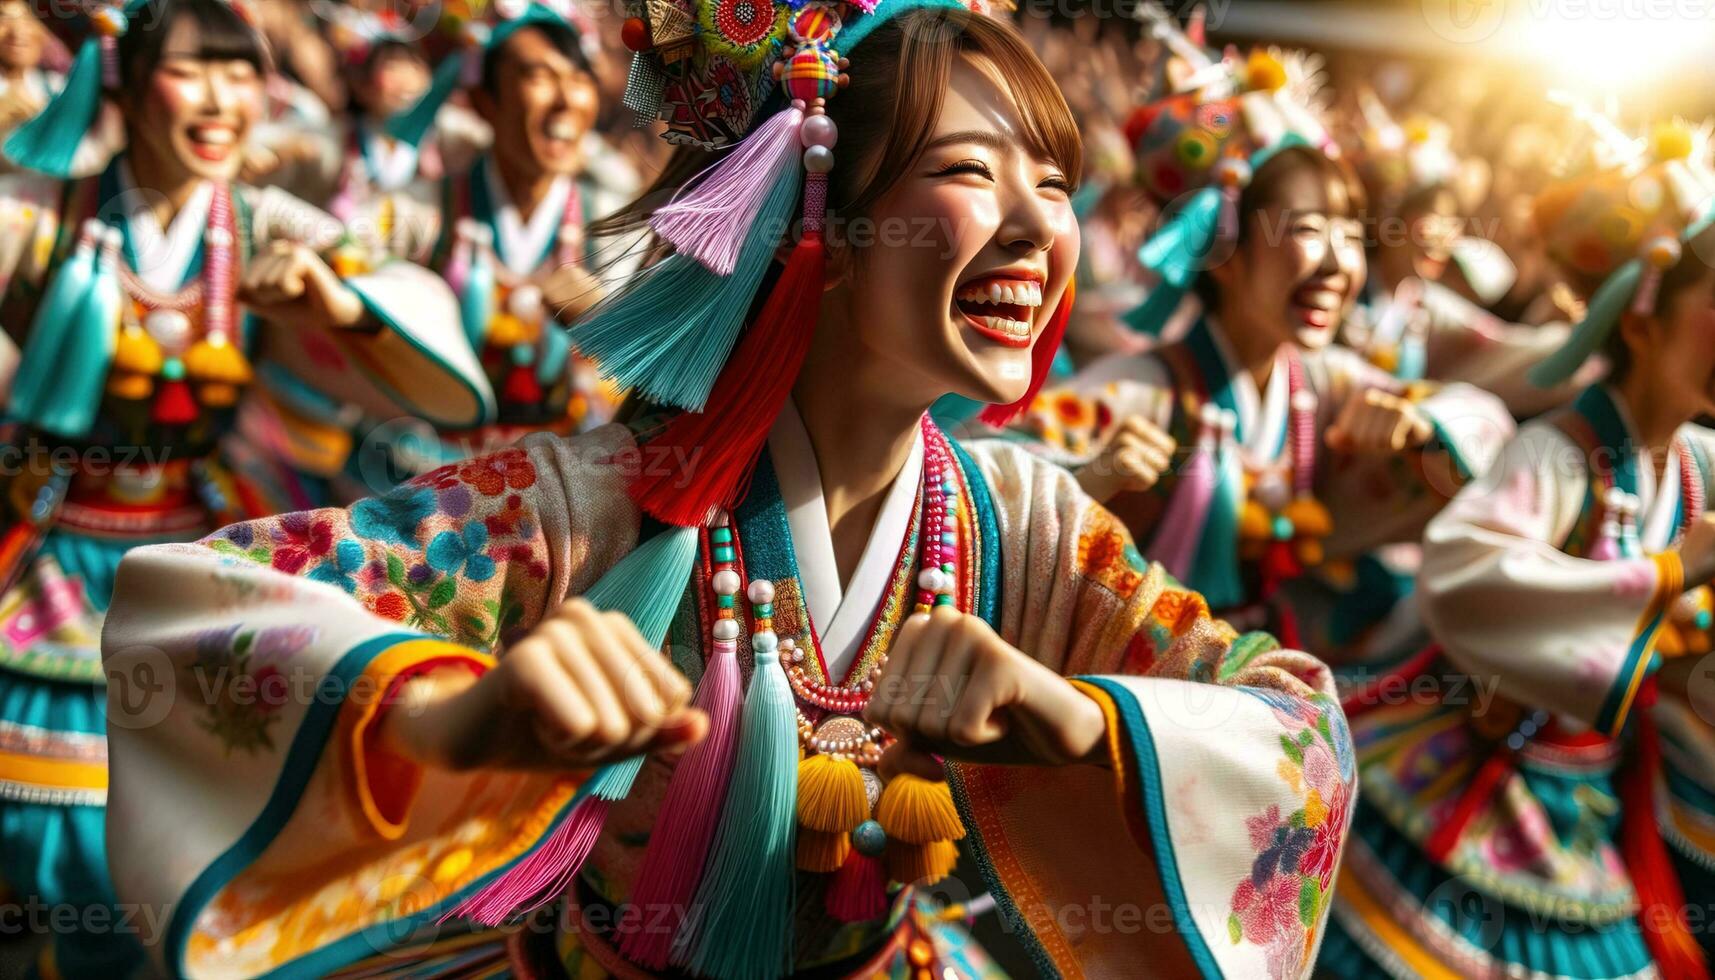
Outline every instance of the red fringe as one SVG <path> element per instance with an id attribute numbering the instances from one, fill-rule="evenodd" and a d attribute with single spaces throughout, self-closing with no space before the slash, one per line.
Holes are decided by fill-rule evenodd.
<path id="1" fill-rule="evenodd" d="M 843 922 L 862 922 L 879 918 L 888 911 L 885 875 L 881 861 L 877 858 L 861 854 L 854 848 L 840 868 L 833 875 L 824 896 L 824 906 L 831 916 Z"/>
<path id="2" fill-rule="evenodd" d="M 151 420 L 159 425 L 187 425 L 197 420 L 198 408 L 187 383 L 181 380 L 165 380 L 161 383 L 152 407 Z"/>
<path id="3" fill-rule="evenodd" d="M 1032 351 L 1032 377 L 1028 388 L 1021 398 L 1011 404 L 987 406 L 979 416 L 984 423 L 998 427 L 1006 424 L 1028 408 L 1045 383 L 1064 335 L 1075 300 L 1075 281 L 1068 281 L 1067 287 L 1050 319 L 1037 339 Z"/>
<path id="4" fill-rule="evenodd" d="M 1654 720 L 1646 711 L 1637 715 L 1637 759 L 1620 773 L 1622 810 L 1620 849 L 1640 902 L 1639 920 L 1648 947 L 1663 980 L 1696 980 L 1710 975 L 1702 948 L 1690 932 L 1684 914 L 1686 900 L 1657 823 L 1652 788 L 1662 765 L 1659 739 Z M 1653 678 L 1649 689 L 1640 693 L 1635 703 L 1641 708 L 1653 700 Z"/>
<path id="5" fill-rule="evenodd" d="M 534 365 L 515 365 L 508 371 L 501 394 L 502 400 L 510 404 L 536 405 L 542 399 L 542 391 L 535 374 Z"/>
<path id="6" fill-rule="evenodd" d="M 629 484 L 629 492 L 640 508 L 661 521 L 682 527 L 704 524 L 714 507 L 732 507 L 742 496 L 754 464 L 802 366 L 814 332 L 825 278 L 825 253 L 820 229 L 804 232 L 763 308 L 744 334 L 717 380 L 703 412 L 677 415 L 649 445 L 674 449 L 655 458 L 685 460 L 683 470 L 649 467 Z"/>

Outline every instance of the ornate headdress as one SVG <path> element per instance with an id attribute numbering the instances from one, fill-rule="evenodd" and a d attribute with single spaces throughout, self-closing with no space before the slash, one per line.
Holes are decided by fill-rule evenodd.
<path id="1" fill-rule="evenodd" d="M 1694 127 L 1680 120 L 1657 124 L 1648 141 L 1631 139 L 1607 121 L 1584 113 L 1603 151 L 1583 154 L 1592 168 L 1548 187 L 1535 201 L 1535 218 L 1551 257 L 1588 278 L 1606 277 L 1588 300 L 1585 314 L 1564 345 L 1530 372 L 1532 383 L 1549 388 L 1570 378 L 1592 352 L 1596 351 L 1627 310 L 1646 315 L 1655 309 L 1657 289 L 1663 273 L 1679 261 L 1684 245 L 1715 222 L 1715 172 L 1710 163 L 1710 124 Z"/>
<path id="2" fill-rule="evenodd" d="M 1452 128 L 1439 119 L 1419 114 L 1398 122 L 1372 90 L 1365 88 L 1358 95 L 1362 126 L 1358 133 L 1354 163 L 1370 191 L 1383 201 L 1397 202 L 1421 191 L 1444 186 L 1458 191 L 1462 161 L 1452 149 Z"/>
<path id="3" fill-rule="evenodd" d="M 1311 144 L 1331 154 L 1338 153 L 1319 117 L 1320 62 L 1316 58 L 1273 48 L 1257 48 L 1242 60 L 1231 50 L 1218 61 L 1208 59 L 1181 80 L 1182 90 L 1134 111 L 1124 128 L 1135 153 L 1135 179 L 1170 215 L 1139 251 L 1140 262 L 1160 278 L 1144 303 L 1125 318 L 1136 330 L 1158 332 L 1180 303 L 1217 243 L 1237 236 L 1237 199 L 1256 169 L 1282 148 Z M 1178 57 L 1193 63 L 1201 52 L 1165 18 L 1147 14 L 1151 29 Z"/>

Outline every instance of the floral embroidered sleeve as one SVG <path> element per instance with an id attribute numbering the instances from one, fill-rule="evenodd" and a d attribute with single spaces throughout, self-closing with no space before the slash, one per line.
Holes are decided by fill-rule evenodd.
<path id="1" fill-rule="evenodd" d="M 1266 634 L 1241 634 L 1210 616 L 1205 601 L 1142 559 L 1121 523 L 1080 491 L 1070 476 L 1013 446 L 991 443 L 973 446 L 997 522 L 1002 560 L 1000 626 L 1007 640 L 1068 676 L 1101 705 L 1108 716 L 1112 772 L 1085 766 L 1029 770 L 961 765 L 953 777 L 982 863 L 1007 913 L 1049 961 L 1087 975 L 1130 976 L 1140 952 L 1140 935 L 1158 938 L 1146 953 L 1163 975 L 1307 976 L 1314 964 L 1355 791 L 1355 762 L 1328 668 L 1306 653 L 1283 650 Z M 1066 833 L 1068 806 L 1079 812 L 1078 833 Z M 1119 918 L 1123 908 L 1136 914 L 1131 929 Z"/>
<path id="2" fill-rule="evenodd" d="M 580 593 L 633 546 L 638 522 L 623 489 L 621 462 L 635 445 L 624 428 L 612 425 L 569 442 L 546 436 L 494 455 L 446 468 L 352 507 L 292 514 L 232 526 L 196 544 L 137 548 L 122 564 L 104 637 L 104 657 L 113 685 L 111 866 L 125 899 L 174 910 L 159 950 L 169 974 L 255 975 L 286 967 L 348 961 L 370 926 L 406 929 L 433 919 L 534 844 L 569 804 L 578 781 L 568 776 L 424 771 L 378 750 L 369 736 L 380 713 L 405 679 L 435 667 L 485 671 L 507 643 L 567 596 Z"/>

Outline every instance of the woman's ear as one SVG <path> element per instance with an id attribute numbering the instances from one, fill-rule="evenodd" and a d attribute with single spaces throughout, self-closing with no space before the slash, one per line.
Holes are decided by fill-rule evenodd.
<path id="1" fill-rule="evenodd" d="M 1629 309 L 1622 312 L 1618 326 L 1623 342 L 1632 350 L 1648 349 L 1652 341 L 1651 335 L 1657 322 L 1657 317 L 1654 313 L 1646 315 Z"/>
<path id="2" fill-rule="evenodd" d="M 840 243 L 825 241 L 824 292 L 830 291 L 849 282 L 852 274 L 853 256 L 851 250 Z"/>

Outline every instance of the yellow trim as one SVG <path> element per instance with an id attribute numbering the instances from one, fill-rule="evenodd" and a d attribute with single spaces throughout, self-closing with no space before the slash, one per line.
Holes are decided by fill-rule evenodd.
<path id="1" fill-rule="evenodd" d="M 396 840 L 403 836 L 408 822 L 409 804 L 415 797 L 421 782 L 421 770 L 413 767 L 405 797 L 406 802 L 397 821 L 384 813 L 377 800 L 368 765 L 366 738 L 383 713 L 382 697 L 398 675 L 429 660 L 461 660 L 480 672 L 494 666 L 495 659 L 449 641 L 425 638 L 400 643 L 377 655 L 368 665 L 354 690 L 373 692 L 363 703 L 353 702 L 341 725 L 348 730 L 343 738 L 353 776 L 353 786 L 359 807 L 373 830 L 384 840 Z"/>
<path id="2" fill-rule="evenodd" d="M 1715 854 L 1715 831 L 1711 831 L 1707 826 L 1708 817 L 1700 811 L 1684 804 L 1676 799 L 1669 798 L 1669 808 L 1673 830 L 1693 845 L 1708 854 Z"/>
<path id="3" fill-rule="evenodd" d="M 1644 638 L 1644 648 L 1626 682 L 1626 690 L 1610 724 L 1603 734 L 1614 735 L 1623 729 L 1637 694 L 1649 672 L 1649 668 L 1654 656 L 1654 649 L 1668 607 L 1684 590 L 1684 575 L 1683 564 L 1677 551 L 1668 550 L 1651 555 L 1657 569 L 1657 582 L 1654 594 L 1639 619 L 1635 632 Z"/>
<path id="4" fill-rule="evenodd" d="M 0 752 L 0 782 L 12 782 L 47 788 L 74 790 L 106 790 L 108 786 L 108 772 L 105 763 L 95 763 L 48 759 L 19 753 Z"/>
<path id="5" fill-rule="evenodd" d="M 1366 890 L 1353 872 L 1346 868 L 1338 875 L 1335 888 L 1336 898 L 1360 917 L 1366 926 L 1387 949 L 1417 975 L 1425 980 L 1461 980 L 1460 975 L 1452 970 L 1398 923 L 1376 897 Z"/>
<path id="6" fill-rule="evenodd" d="M 1073 687 L 1096 702 L 1102 710 L 1106 724 L 1106 739 L 1109 749 L 1110 763 L 1116 777 L 1116 789 L 1120 792 L 1122 801 L 1127 784 L 1126 752 L 1121 739 L 1123 729 L 1118 715 L 1117 708 L 1110 695 L 1100 687 L 1078 679 L 1068 679 Z"/>

